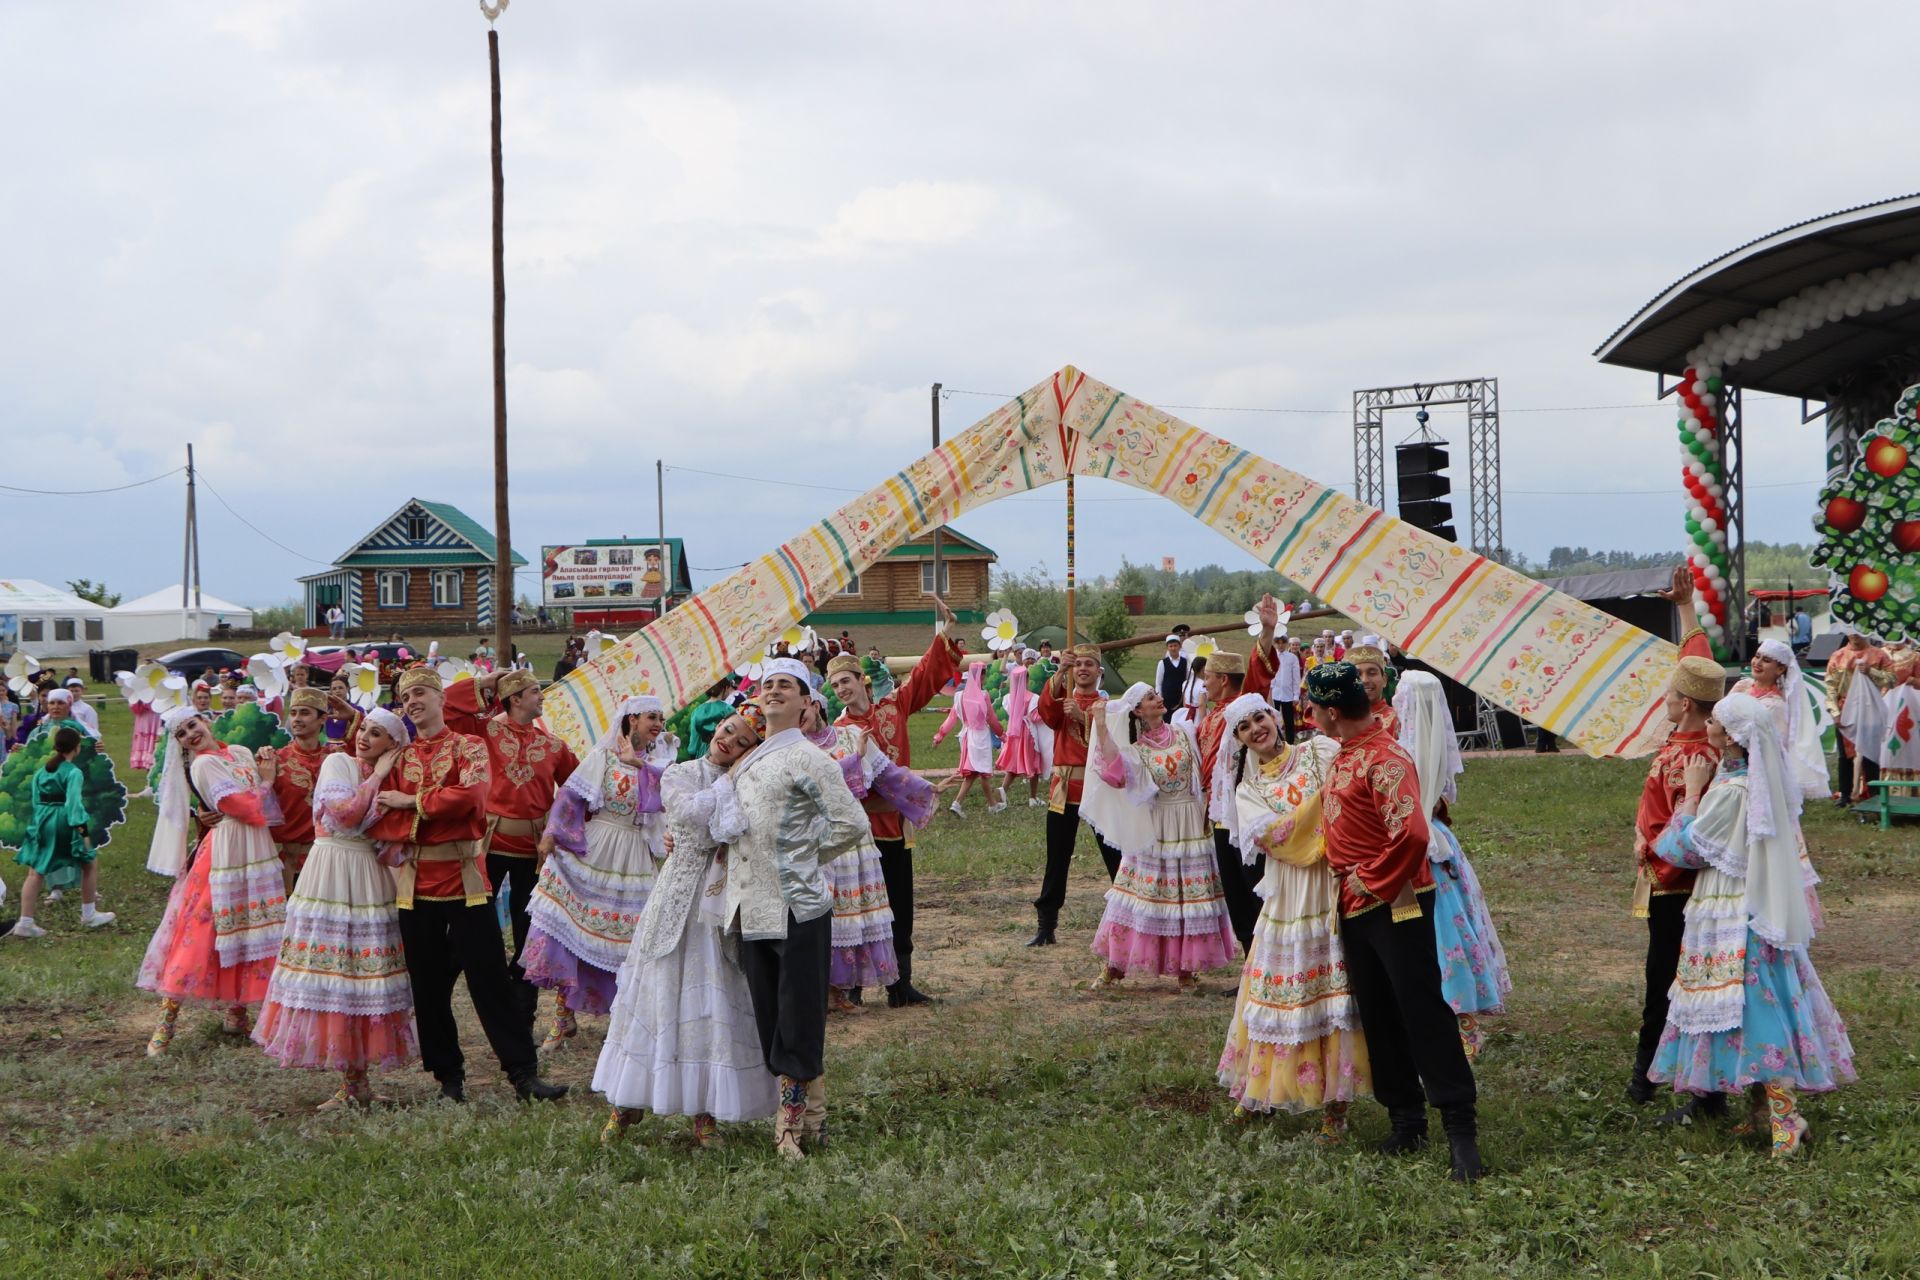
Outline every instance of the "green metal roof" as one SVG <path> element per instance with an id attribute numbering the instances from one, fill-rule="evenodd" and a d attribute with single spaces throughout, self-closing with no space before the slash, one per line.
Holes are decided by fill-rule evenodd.
<path id="1" fill-rule="evenodd" d="M 417 503 L 461 536 L 469 540 L 484 556 L 489 564 L 497 558 L 497 544 L 493 534 L 458 509 L 449 504 L 416 499 Z M 518 567 L 529 563 L 517 553 L 510 550 L 511 562 Z"/>
<path id="2" fill-rule="evenodd" d="M 975 557 L 982 556 L 998 561 L 997 553 L 984 545 L 948 527 L 942 527 L 941 532 L 942 556 Z M 933 551 L 930 535 L 922 535 L 927 541 L 914 540 L 890 550 L 881 558 L 931 558 Z"/>
<path id="3" fill-rule="evenodd" d="M 411 498 L 335 561 L 335 568 L 494 565 L 498 544 L 493 535 L 457 508 L 447 503 Z M 447 532 L 467 546 L 450 546 L 441 538 L 439 545 L 395 546 L 392 539 L 382 539 L 381 535 L 403 513 L 416 506 L 445 528 Z M 517 553 L 511 553 L 511 562 L 518 567 L 529 563 Z"/>
<path id="4" fill-rule="evenodd" d="M 490 567 L 495 563 L 491 557 L 472 550 L 449 551 L 444 549 L 421 548 L 413 550 L 387 550 L 356 553 L 342 560 L 338 567 L 352 568 L 375 567 L 447 567 L 468 565 Z M 525 563 L 516 556 L 516 563 Z"/>

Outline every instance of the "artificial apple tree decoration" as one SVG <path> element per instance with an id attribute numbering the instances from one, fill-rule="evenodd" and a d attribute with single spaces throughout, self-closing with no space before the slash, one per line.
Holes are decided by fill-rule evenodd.
<path id="1" fill-rule="evenodd" d="M 1860 442 L 1855 461 L 1844 475 L 1830 481 L 1820 496 L 1820 512 L 1813 521 L 1819 539 L 1810 560 L 1827 569 L 1834 579 L 1833 606 L 1836 617 L 1864 631 L 1890 638 L 1904 636 L 1920 639 L 1920 388 L 1919 384 L 1903 391 L 1892 418 L 1882 419 Z"/>

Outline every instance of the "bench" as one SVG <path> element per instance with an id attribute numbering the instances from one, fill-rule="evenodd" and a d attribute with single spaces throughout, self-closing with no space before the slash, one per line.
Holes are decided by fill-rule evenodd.
<path id="1" fill-rule="evenodd" d="M 1895 780 L 1874 780 L 1867 783 L 1869 790 L 1874 793 L 1865 800 L 1852 806 L 1854 811 L 1869 817 L 1877 816 L 1882 830 L 1891 829 L 1894 815 L 1920 816 L 1920 795 L 1894 796 L 1896 788 L 1911 792 L 1920 791 L 1920 780 L 1912 779 Z"/>

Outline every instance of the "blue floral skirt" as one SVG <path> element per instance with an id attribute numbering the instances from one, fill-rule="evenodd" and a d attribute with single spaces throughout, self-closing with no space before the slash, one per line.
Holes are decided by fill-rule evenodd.
<path id="1" fill-rule="evenodd" d="M 1444 997 L 1457 1014 L 1502 1013 L 1505 996 L 1512 987 L 1504 952 L 1487 910 L 1478 880 L 1452 832 L 1436 820 L 1430 824 L 1434 836 L 1448 852 L 1444 860 L 1435 860 L 1433 872 L 1435 882 L 1434 927 Z"/>
<path id="2" fill-rule="evenodd" d="M 1785 1085 L 1801 1092 L 1825 1092 L 1856 1079 L 1852 1048 L 1844 1024 L 1830 1000 L 1805 952 L 1776 948 L 1748 930 L 1741 1026 L 1727 1031 L 1704 1033 L 1681 1032 L 1670 1018 L 1647 1076 L 1657 1082 L 1671 1081 L 1677 1093 L 1738 1093 L 1753 1083 Z"/>

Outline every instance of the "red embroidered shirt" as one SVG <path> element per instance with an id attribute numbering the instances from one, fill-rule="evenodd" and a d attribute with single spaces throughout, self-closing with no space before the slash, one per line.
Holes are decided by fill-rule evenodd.
<path id="1" fill-rule="evenodd" d="M 943 634 L 937 636 L 904 682 L 886 697 L 872 702 L 866 714 L 858 716 L 844 709 L 835 724 L 864 729 L 891 761 L 904 768 L 912 768 L 911 747 L 908 731 L 908 717 L 926 706 L 959 671 L 959 653 Z M 897 810 L 885 800 L 871 793 L 862 800 L 875 841 L 897 841 L 905 838 L 904 822 Z"/>
<path id="2" fill-rule="evenodd" d="M 490 774 L 487 748 L 479 738 L 445 729 L 437 735 L 420 737 L 402 750 L 401 758 L 390 771 L 382 789 L 420 796 L 420 810 L 402 809 L 386 811 L 369 830 L 369 838 L 379 842 L 427 845 L 479 840 L 485 835 Z M 464 899 L 459 861 L 420 862 L 417 869 L 416 898 L 437 900 Z"/>
<path id="3" fill-rule="evenodd" d="M 341 744 L 331 743 L 322 738 L 320 748 L 311 752 L 303 748 L 297 741 L 275 752 L 277 769 L 272 788 L 284 820 L 271 828 L 272 838 L 279 844 L 308 844 L 316 839 L 312 803 L 312 792 L 321 767 L 327 756 L 343 750 Z"/>
<path id="4" fill-rule="evenodd" d="M 538 725 L 519 726 L 504 714 L 483 715 L 475 681 L 461 680 L 446 688 L 445 715 L 449 729 L 481 739 L 488 754 L 491 781 L 486 807 L 487 816 L 532 821 L 545 817 L 558 790 L 580 763 L 564 741 Z M 535 852 L 539 834 L 495 833 L 491 848 L 496 853 L 532 856 Z"/>
<path id="5" fill-rule="evenodd" d="M 1684 774 L 1688 764 L 1698 759 L 1717 766 L 1721 754 L 1708 743 L 1705 731 L 1671 733 L 1653 760 L 1639 803 L 1635 821 L 1636 832 L 1648 848 L 1639 858 L 1640 865 L 1646 868 L 1653 882 L 1653 894 L 1691 893 L 1698 870 L 1677 867 L 1652 854 L 1652 847 L 1671 820 L 1675 808 L 1685 794 Z M 1711 657 L 1711 645 L 1703 631 L 1695 631 L 1682 642 L 1681 657 Z"/>
<path id="6" fill-rule="evenodd" d="M 1065 804 L 1079 805 L 1083 797 L 1084 771 L 1089 755 L 1086 725 L 1069 718 L 1067 708 L 1070 703 L 1078 706 L 1090 717 L 1100 713 L 1097 709 L 1102 699 L 1097 690 L 1084 693 L 1070 688 L 1063 696 L 1056 693 L 1057 681 L 1050 678 L 1044 685 L 1037 704 L 1037 713 L 1042 721 L 1055 731 L 1052 758 L 1054 769 L 1079 768 L 1082 773 L 1070 775 L 1066 782 Z"/>
<path id="7" fill-rule="evenodd" d="M 1413 761 L 1391 734 L 1377 726 L 1342 744 L 1334 758 L 1321 792 L 1323 808 L 1321 831 L 1329 864 L 1341 880 L 1339 891 L 1342 914 L 1349 916 L 1390 903 L 1410 884 L 1416 893 L 1434 886 L 1428 852 L 1430 833 Z M 1353 872 L 1371 893 L 1355 894 L 1345 880 Z"/>
<path id="8" fill-rule="evenodd" d="M 1224 705 L 1209 702 L 1196 728 L 1195 735 L 1199 753 L 1200 776 L 1203 790 L 1210 785 L 1217 757 L 1223 743 L 1224 733 Z M 1242 684 L 1241 695 L 1252 694 L 1269 697 L 1276 666 L 1276 657 L 1257 644 L 1254 653 L 1249 660 L 1247 672 Z"/>

